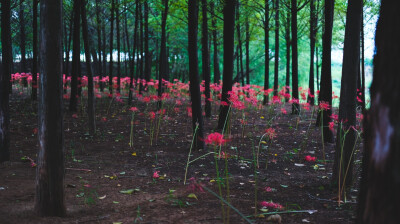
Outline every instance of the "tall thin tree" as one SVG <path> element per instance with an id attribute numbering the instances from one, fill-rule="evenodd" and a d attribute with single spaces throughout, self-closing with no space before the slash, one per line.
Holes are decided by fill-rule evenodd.
<path id="1" fill-rule="evenodd" d="M 275 3 L 275 47 L 274 66 L 274 96 L 277 96 L 278 92 L 279 72 L 279 9 L 280 11 L 279 4 L 279 0 L 276 0 Z"/>
<path id="2" fill-rule="evenodd" d="M 35 209 L 36 213 L 41 216 L 63 216 L 66 214 L 64 190 L 64 148 L 62 90 L 62 64 L 63 60 L 62 53 L 62 0 L 40 0 L 40 74 L 38 116 L 39 116 L 39 130 L 38 134 L 39 142 L 38 165 L 36 171 L 36 186 Z"/>
<path id="3" fill-rule="evenodd" d="M 270 18 L 269 13 L 269 0 L 265 0 L 264 15 L 264 22 L 263 26 L 264 30 L 264 52 L 265 56 L 264 71 L 264 96 L 263 103 L 264 105 L 268 103 L 269 101 L 269 96 L 267 95 L 267 91 L 269 88 L 269 64 L 270 60 L 269 53 L 269 33 L 270 27 L 269 22 Z"/>
<path id="4" fill-rule="evenodd" d="M 310 105 L 314 105 L 315 101 L 314 92 L 314 69 L 315 65 L 314 62 L 315 52 L 316 32 L 316 26 L 317 20 L 315 14 L 316 14 L 315 9 L 315 0 L 310 0 L 310 64 L 309 85 L 309 91 L 307 101 Z"/>
<path id="5" fill-rule="evenodd" d="M 213 56 L 213 60 L 214 82 L 219 84 L 220 76 L 219 62 L 218 53 L 218 47 L 217 32 L 217 28 L 216 26 L 217 22 L 215 14 L 214 5 L 215 5 L 214 1 L 211 1 L 210 4 L 210 8 L 212 16 L 212 28 L 213 46 L 213 52 L 214 50 Z"/>
<path id="6" fill-rule="evenodd" d="M 223 35 L 224 55 L 224 60 L 223 65 L 224 63 L 223 76 L 223 83 L 221 99 L 222 104 L 220 110 L 217 129 L 222 130 L 224 127 L 226 120 L 229 119 L 229 105 L 228 96 L 229 98 L 228 92 L 232 90 L 233 65 L 234 59 L 233 54 L 234 56 L 234 38 L 235 16 L 235 0 L 226 0 L 224 3 L 223 13 L 224 21 Z"/>
<path id="7" fill-rule="evenodd" d="M 2 53 L 2 70 L 0 74 L 0 162 L 8 161 L 10 158 L 10 131 L 9 129 L 10 121 L 9 102 L 10 84 L 12 68 L 12 52 L 11 29 L 11 24 L 10 20 L 11 16 L 11 2 L 8 0 L 1 0 L 1 31 Z"/>
<path id="8" fill-rule="evenodd" d="M 88 27 L 86 9 L 87 1 L 83 0 L 83 4 L 81 6 L 82 28 L 82 33 L 84 45 L 87 74 L 88 82 L 88 108 L 87 112 L 88 114 L 89 134 L 94 135 L 96 130 L 95 117 L 94 94 L 93 77 L 91 62 L 91 57 L 90 53 L 91 45 L 89 40 Z"/>
<path id="9" fill-rule="evenodd" d="M 80 77 L 80 65 L 81 67 L 80 60 L 80 10 L 81 0 L 74 0 L 73 7 L 74 20 L 73 37 L 73 51 L 72 62 L 71 85 L 71 89 L 70 100 L 69 109 L 72 113 L 77 111 L 78 87 L 78 77 Z"/>
<path id="10" fill-rule="evenodd" d="M 109 84 L 108 82 L 109 88 L 109 94 L 112 94 L 113 92 L 113 55 L 114 31 L 114 20 L 115 4 L 115 0 L 111 0 L 111 7 L 110 26 L 110 36 L 109 43 L 110 51 L 109 70 Z"/>
<path id="11" fill-rule="evenodd" d="M 32 24 L 33 32 L 33 38 L 32 43 L 33 47 L 32 70 L 32 87 L 31 98 L 33 101 L 37 100 L 37 90 L 38 88 L 37 83 L 37 79 L 38 67 L 37 69 L 38 61 L 38 36 L 38 31 L 37 20 L 38 14 L 37 10 L 38 4 L 38 0 L 32 0 L 33 8 L 32 6 L 33 12 Z"/>
<path id="12" fill-rule="evenodd" d="M 332 101 L 332 90 L 331 67 L 331 56 L 332 34 L 333 25 L 334 5 L 334 0 L 325 0 L 324 14 L 325 20 L 324 24 L 325 24 L 322 43 L 323 41 L 322 63 L 320 92 L 318 98 L 319 105 L 322 101 L 330 106 L 325 110 L 320 110 L 317 120 L 316 125 L 322 127 L 323 138 L 325 142 L 333 142 L 333 134 L 329 127 L 329 122 L 331 121 L 332 107 L 331 109 Z"/>
<path id="13" fill-rule="evenodd" d="M 210 55 L 208 46 L 208 25 L 207 10 L 208 12 L 207 5 L 207 0 L 202 0 L 202 54 L 202 68 L 203 78 L 205 82 L 205 113 L 206 117 L 211 117 L 211 101 L 210 90 Z"/>
<path id="14" fill-rule="evenodd" d="M 166 25 L 169 6 L 169 0 L 163 0 L 163 4 L 164 10 L 162 14 L 161 29 L 162 30 L 161 35 L 160 57 L 159 62 L 159 74 L 158 81 L 159 79 L 158 95 L 159 99 L 158 103 L 158 107 L 161 108 L 161 104 L 162 104 L 161 98 L 163 90 L 163 78 L 166 77 L 168 68 L 166 42 Z"/>
<path id="15" fill-rule="evenodd" d="M 203 120 L 201 104 L 201 100 L 199 83 L 198 78 L 199 74 L 198 69 L 197 42 L 198 16 L 198 7 L 197 0 L 189 0 L 188 5 L 188 41 L 189 63 L 189 71 L 190 87 L 190 91 L 192 107 L 192 121 L 193 135 L 197 135 L 195 137 L 196 141 L 195 141 L 197 149 L 204 148 L 203 133 Z"/>

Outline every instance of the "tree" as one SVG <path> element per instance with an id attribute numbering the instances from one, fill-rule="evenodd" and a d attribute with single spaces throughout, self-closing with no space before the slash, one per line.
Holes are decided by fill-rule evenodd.
<path id="1" fill-rule="evenodd" d="M 310 3 L 310 64 L 309 85 L 309 91 L 307 101 L 310 105 L 314 105 L 314 65 L 315 46 L 316 38 L 316 26 L 317 21 L 315 9 L 315 0 L 311 0 Z"/>
<path id="2" fill-rule="evenodd" d="M 10 158 L 10 133 L 9 128 L 10 120 L 9 103 L 10 83 L 12 68 L 12 53 L 11 30 L 11 22 L 10 24 L 11 12 L 10 1 L 6 0 L 1 0 L 1 32 L 2 54 L 2 69 L 0 75 L 0 162 L 8 161 Z"/>
<path id="3" fill-rule="evenodd" d="M 340 191 L 343 187 L 341 186 L 350 187 L 352 182 L 353 161 L 354 159 L 353 155 L 356 142 L 356 133 L 355 129 L 356 123 L 356 106 L 358 70 L 359 70 L 360 50 L 360 34 L 361 26 L 362 4 L 362 0 L 349 0 L 347 10 L 343 58 L 342 75 L 340 96 L 339 117 L 340 124 L 337 131 L 335 161 L 334 161 L 332 182 L 338 185 Z"/>
<path id="4" fill-rule="evenodd" d="M 97 41 L 99 58 L 98 63 L 98 67 L 99 79 L 102 80 L 103 73 L 101 55 L 102 49 L 101 28 L 103 21 L 101 20 L 100 13 L 99 0 L 96 0 L 95 4 L 96 8 L 96 21 Z M 104 88 L 104 83 L 99 81 L 100 91 L 103 92 Z M 107 40 L 103 40 L 104 42 Z"/>
<path id="5" fill-rule="evenodd" d="M 36 186 L 35 209 L 36 213 L 41 216 L 64 216 L 66 212 L 64 197 L 64 149 L 63 144 L 64 140 L 63 129 L 62 88 L 62 0 L 40 0 L 40 47 L 40 74 L 38 114 L 39 118 L 39 130 L 38 134 L 39 142 L 38 165 L 36 171 Z"/>
<path id="6" fill-rule="evenodd" d="M 269 88 L 269 64 L 270 60 L 269 53 L 269 28 L 270 30 L 269 23 L 270 18 L 269 15 L 269 0 L 265 0 L 265 4 L 264 13 L 265 11 L 264 18 L 264 27 L 263 25 L 264 31 L 264 47 L 265 61 L 264 80 L 264 92 L 266 92 Z M 263 102 L 264 105 L 268 103 L 269 96 L 264 93 L 264 97 Z"/>
<path id="7" fill-rule="evenodd" d="M 20 71 L 23 72 L 27 72 L 26 59 L 26 43 L 25 26 L 24 7 L 24 0 L 20 0 L 19 5 L 20 9 L 19 13 L 20 37 L 20 48 L 21 56 Z M 27 86 L 27 83 L 25 79 L 23 84 Z"/>
<path id="8" fill-rule="evenodd" d="M 37 35 L 38 35 L 37 20 L 38 14 L 37 12 L 38 0 L 33 0 L 32 5 L 33 3 L 33 20 L 32 24 L 33 30 L 33 38 L 32 42 L 33 48 L 32 69 L 32 89 L 31 98 L 34 102 L 37 98 L 37 87 L 38 89 L 37 82 L 37 76 L 38 70 L 37 65 L 38 53 L 37 44 L 38 40 Z M 69 60 L 68 57 L 67 60 Z"/>
<path id="9" fill-rule="evenodd" d="M 82 28 L 82 30 L 84 45 L 86 64 L 88 83 L 88 108 L 87 112 L 88 114 L 89 134 L 94 135 L 96 130 L 95 117 L 94 95 L 93 82 L 93 77 L 91 63 L 90 50 L 91 46 L 89 40 L 87 19 L 86 10 L 86 0 L 83 0 L 83 4 L 81 6 Z"/>
<path id="10" fill-rule="evenodd" d="M 135 57 L 137 42 L 137 34 L 139 15 L 139 1 L 136 1 L 135 17 L 134 34 L 133 33 L 134 37 L 133 48 L 132 53 L 133 57 L 131 61 L 131 67 L 130 80 L 130 84 L 128 96 L 128 103 L 131 104 L 132 102 L 133 80 L 134 82 L 135 61 Z"/>
<path id="11" fill-rule="evenodd" d="M 211 104 L 210 99 L 211 101 L 210 90 L 210 55 L 208 45 L 208 28 L 207 7 L 207 0 L 202 0 L 202 54 L 202 66 L 203 78 L 205 82 L 205 113 L 206 117 L 211 117 Z"/>
<path id="12" fill-rule="evenodd" d="M 332 34 L 333 23 L 334 5 L 334 0 L 325 0 L 324 14 L 325 20 L 325 26 L 322 40 L 323 44 L 322 61 L 320 91 L 318 99 L 318 103 L 324 102 L 331 106 L 332 104 L 332 90 L 331 67 L 331 56 Z M 316 125 L 322 127 L 323 138 L 325 142 L 333 142 L 333 134 L 329 127 L 329 122 L 331 122 L 332 109 L 329 107 L 324 111 L 320 110 L 317 120 Z"/>
<path id="13" fill-rule="evenodd" d="M 73 11 L 74 18 L 73 39 L 73 49 L 72 64 L 71 85 L 71 89 L 70 100 L 69 109 L 72 113 L 77 111 L 77 105 L 78 83 L 78 77 L 80 77 L 80 22 L 80 10 L 81 0 L 74 0 Z"/>
<path id="14" fill-rule="evenodd" d="M 290 49 L 291 44 L 290 29 L 290 21 L 291 21 L 290 17 L 290 13 L 291 12 L 287 11 L 285 27 L 285 33 L 286 51 L 286 72 L 285 89 L 285 93 L 288 94 L 289 94 L 290 90 L 289 91 L 290 81 L 290 53 L 291 47 Z M 287 102 L 290 100 L 286 96 L 285 101 Z"/>
<path id="15" fill-rule="evenodd" d="M 113 46 L 114 40 L 113 42 L 114 36 L 114 20 L 115 4 L 115 0 L 111 0 L 111 11 L 110 22 L 111 26 L 110 31 L 110 37 L 109 42 L 110 52 L 109 71 L 109 94 L 112 94 L 113 92 Z"/>
<path id="16" fill-rule="evenodd" d="M 221 99 L 222 104 L 221 105 L 219 116 L 218 125 L 217 129 L 221 130 L 224 128 L 225 122 L 228 118 L 229 114 L 229 109 L 228 92 L 232 90 L 233 65 L 234 60 L 233 56 L 234 52 L 234 36 L 235 14 L 235 0 L 226 0 L 224 3 L 223 15 L 224 19 L 223 37 L 224 53 L 224 58 L 223 67 L 224 65 L 223 74 L 223 83 Z"/>
<path id="17" fill-rule="evenodd" d="M 144 75 L 145 79 L 147 82 L 150 81 L 151 73 L 151 58 L 149 50 L 149 5 L 148 1 L 145 1 L 144 4 L 144 50 L 145 58 Z"/>
<path id="18" fill-rule="evenodd" d="M 299 100 L 298 81 L 298 40 L 297 13 L 306 5 L 307 1 L 304 1 L 303 5 L 298 7 L 297 0 L 291 0 L 291 18 L 292 46 L 292 101 L 293 99 L 292 108 L 292 114 L 299 114 L 300 112 L 300 106 L 298 100 Z"/>
<path id="19" fill-rule="evenodd" d="M 327 104 L 332 105 L 332 89 L 331 66 L 331 56 L 332 36 L 334 13 L 334 0 L 325 0 L 324 15 L 324 31 L 322 41 L 322 62 L 321 69 L 320 92 L 318 98 L 318 105 L 322 102 Z M 328 125 L 331 120 L 331 116 L 332 112 L 331 108 L 330 108 L 323 112 L 323 114 L 321 110 L 318 114 L 316 125 L 319 126 L 323 126 L 323 136 L 325 142 L 333 142 L 333 134 L 329 128 L 328 130 Z"/>
<path id="20" fill-rule="evenodd" d="M 197 42 L 198 12 L 198 6 L 196 0 L 189 0 L 188 5 L 188 41 L 189 63 L 189 70 L 190 88 L 190 92 L 192 107 L 192 119 L 193 135 L 195 135 L 196 142 L 195 142 L 197 149 L 204 148 L 203 133 L 203 120 L 201 104 L 200 88 L 198 78 L 199 74 L 198 69 Z"/>
<path id="21" fill-rule="evenodd" d="M 160 99 L 158 105 L 159 108 L 161 108 L 162 101 L 161 103 L 162 89 L 163 79 L 167 74 L 168 67 L 166 47 L 166 25 L 169 5 L 169 0 L 163 0 L 163 2 L 164 10 L 162 14 L 161 29 L 162 30 L 161 37 L 160 57 L 159 62 L 159 79 L 158 96 Z"/>
<path id="22" fill-rule="evenodd" d="M 210 4 L 210 8 L 212 16 L 212 28 L 213 46 L 214 50 L 213 57 L 214 78 L 214 83 L 219 83 L 220 79 L 219 61 L 218 54 L 218 46 L 217 33 L 216 20 L 216 16 L 213 14 L 215 13 L 214 8 L 214 1 L 211 1 Z"/>
<path id="23" fill-rule="evenodd" d="M 120 13 L 119 0 L 115 0 L 116 2 L 115 10 L 116 14 L 116 23 L 117 41 L 117 58 L 118 56 L 117 63 L 117 92 L 120 93 L 121 77 L 121 65 L 120 44 Z"/>
<path id="24" fill-rule="evenodd" d="M 279 0 L 276 0 L 275 3 L 275 47 L 274 66 L 274 96 L 277 96 L 278 94 L 278 87 L 279 63 Z"/>
<path id="25" fill-rule="evenodd" d="M 370 90 L 371 94 L 371 107 L 365 119 L 365 146 L 362 167 L 362 179 L 360 185 L 360 193 L 358 203 L 357 223 L 397 223 L 400 219 L 399 206 L 400 196 L 398 190 L 400 187 L 399 176 L 400 128 L 400 112 L 398 104 L 400 101 L 400 77 L 399 79 L 400 47 L 399 43 L 400 35 L 400 1 L 394 1 L 382 0 L 379 19 L 377 24 L 375 42 L 375 49 L 373 79 Z"/>

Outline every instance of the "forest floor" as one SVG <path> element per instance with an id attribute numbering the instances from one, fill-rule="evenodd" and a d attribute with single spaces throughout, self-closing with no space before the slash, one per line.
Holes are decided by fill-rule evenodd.
<path id="1" fill-rule="evenodd" d="M 133 144 L 130 148 L 130 138 L 132 113 L 128 107 L 108 99 L 99 100 L 97 106 L 97 135 L 89 136 L 87 128 L 87 116 L 81 111 L 74 115 L 66 111 L 64 118 L 65 140 L 65 200 L 67 211 L 66 217 L 37 217 L 33 211 L 35 192 L 35 169 L 25 157 L 32 158 L 36 163 L 38 150 L 37 129 L 37 105 L 28 100 L 13 98 L 11 102 L 11 161 L 0 165 L 0 223 L 223 223 L 222 216 L 221 201 L 212 192 L 219 196 L 218 181 L 221 185 L 222 197 L 230 203 L 238 212 L 223 206 L 230 223 L 247 223 L 238 213 L 245 216 L 254 223 L 266 223 L 271 214 L 278 213 L 284 223 L 352 223 L 354 219 L 358 192 L 354 188 L 348 192 L 346 202 L 339 205 L 336 190 L 331 189 L 332 167 L 334 156 L 334 144 L 325 144 L 326 165 L 323 161 L 320 127 L 315 127 L 315 115 L 308 111 L 304 112 L 299 116 L 281 113 L 280 107 L 290 111 L 291 105 L 272 106 L 261 109 L 246 109 L 246 124 L 239 122 L 243 115 L 242 111 L 234 111 L 232 118 L 230 139 L 221 147 L 228 159 L 216 158 L 210 154 L 189 164 L 187 171 L 187 182 L 184 186 L 185 171 L 192 139 L 191 119 L 188 115 L 186 106 L 180 106 L 173 103 L 165 103 L 168 115 L 159 119 L 157 115 L 153 122 L 146 114 L 153 105 L 141 103 L 136 104 L 139 110 L 135 115 L 133 129 Z M 276 137 L 271 141 L 264 138 L 260 148 L 259 169 L 255 169 L 254 153 L 268 125 L 275 129 Z M 205 119 L 205 136 L 211 133 L 217 124 L 216 107 L 212 110 L 213 116 Z M 207 144 L 207 149 L 192 151 L 191 160 L 214 150 L 213 146 Z M 282 209 L 261 208 L 261 201 L 271 202 L 282 205 Z M 360 176 L 360 153 L 357 149 L 355 168 L 356 177 Z M 317 157 L 316 161 L 305 161 L 307 155 Z M 218 161 L 220 178 L 217 178 L 215 161 Z M 227 167 L 229 178 L 223 173 Z M 355 187 L 360 180 L 355 177 Z M 153 178 L 155 171 L 160 177 Z M 160 125 L 158 135 L 156 139 L 158 125 Z M 151 132 L 155 136 L 150 140 Z"/>

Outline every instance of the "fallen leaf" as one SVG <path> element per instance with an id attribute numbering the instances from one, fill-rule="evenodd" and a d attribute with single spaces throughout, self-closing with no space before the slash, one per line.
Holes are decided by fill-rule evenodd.
<path id="1" fill-rule="evenodd" d="M 97 198 L 101 200 L 102 200 L 106 198 L 106 195 L 99 197 Z"/>
<path id="2" fill-rule="evenodd" d="M 113 201 L 114 204 L 119 204 L 119 202 L 117 201 Z"/>
<path id="3" fill-rule="evenodd" d="M 304 164 L 300 164 L 296 163 L 293 165 L 300 167 L 306 166 Z"/>
<path id="4" fill-rule="evenodd" d="M 306 223 L 310 223 L 310 221 L 306 219 L 302 219 L 302 222 Z"/>
<path id="5" fill-rule="evenodd" d="M 119 191 L 120 193 L 125 194 L 132 194 L 134 191 L 134 189 L 126 189 L 128 190 L 123 190 Z"/>
<path id="6" fill-rule="evenodd" d="M 284 188 L 287 188 L 288 186 L 289 185 L 285 185 L 281 184 L 280 186 Z"/>
<path id="7" fill-rule="evenodd" d="M 186 197 L 191 198 L 196 198 L 194 199 L 198 200 L 197 196 L 193 193 L 190 194 Z"/>
<path id="8" fill-rule="evenodd" d="M 137 156 L 137 154 L 138 153 L 134 152 L 133 151 L 132 156 Z"/>

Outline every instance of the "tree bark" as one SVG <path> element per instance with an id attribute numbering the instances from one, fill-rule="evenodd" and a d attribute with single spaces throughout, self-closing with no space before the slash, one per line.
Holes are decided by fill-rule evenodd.
<path id="1" fill-rule="evenodd" d="M 96 23 L 97 39 L 97 45 L 99 57 L 98 64 L 99 81 L 103 79 L 103 72 L 102 59 L 101 61 L 102 55 L 102 46 L 101 29 L 103 22 L 101 19 L 100 14 L 99 0 L 96 0 L 96 17 L 97 25 Z M 100 81 L 99 83 L 100 91 L 103 92 L 104 88 L 104 83 Z M 107 40 L 102 40 L 105 41 Z M 103 59 L 104 61 L 104 58 Z"/>
<path id="2" fill-rule="evenodd" d="M 264 25 L 264 47 L 265 61 L 264 80 L 264 91 L 267 91 L 269 88 L 269 64 L 270 60 L 269 55 L 269 0 L 265 0 L 265 6 Z M 263 104 L 266 105 L 269 101 L 269 96 L 264 94 Z"/>
<path id="3" fill-rule="evenodd" d="M 292 42 L 292 101 L 293 99 L 292 108 L 292 114 L 296 114 L 296 115 L 300 113 L 300 108 L 298 100 L 299 100 L 298 81 L 298 43 L 297 34 L 298 30 L 297 25 L 297 14 L 298 10 L 297 5 L 297 0 L 291 0 L 291 20 Z"/>
<path id="4" fill-rule="evenodd" d="M 115 0 L 116 2 L 115 10 L 116 14 L 116 23 L 117 41 L 117 80 L 117 92 L 120 93 L 121 91 L 121 57 L 120 50 L 121 52 L 120 39 L 120 13 L 119 0 Z"/>
<path id="5" fill-rule="evenodd" d="M 163 90 L 163 79 L 166 75 L 168 71 L 167 63 L 166 40 L 166 24 L 169 6 L 168 5 L 169 0 L 163 0 L 163 2 L 164 10 L 162 15 L 161 30 L 162 30 L 161 37 L 160 57 L 159 66 L 159 80 L 158 95 L 159 99 L 158 104 L 158 108 L 161 108 L 161 104 L 162 104 L 161 98 Z"/>
<path id="6" fill-rule="evenodd" d="M 250 51 L 249 47 L 250 41 L 250 30 L 249 17 L 247 14 L 246 19 L 246 24 L 245 22 L 246 35 L 245 45 L 246 53 L 246 84 L 249 85 L 250 85 Z"/>
<path id="7" fill-rule="evenodd" d="M 310 64 L 309 85 L 309 91 L 307 101 L 310 105 L 314 105 L 315 98 L 314 95 L 314 59 L 315 53 L 316 31 L 315 33 L 316 25 L 315 8 L 314 3 L 315 5 L 315 0 L 311 0 L 310 3 Z"/>
<path id="8" fill-rule="evenodd" d="M 37 80 L 38 67 L 37 69 L 38 61 L 37 63 L 38 55 L 38 33 L 37 20 L 38 14 L 37 12 L 38 0 L 33 0 L 33 20 L 32 24 L 33 30 L 33 44 L 32 42 L 33 48 L 32 68 L 32 88 L 31 97 L 32 101 L 36 101 L 37 99 L 37 87 L 38 89 Z"/>
<path id="9" fill-rule="evenodd" d="M 400 100 L 399 56 L 400 52 L 399 38 L 400 40 L 400 1 L 393 1 L 383 0 L 381 3 L 380 14 L 376 30 L 373 81 L 370 89 L 371 93 L 371 107 L 365 119 L 365 146 L 360 194 L 358 202 L 358 212 L 357 223 L 369 224 L 376 223 L 397 223 L 400 219 L 400 196 L 399 192 L 400 186 L 399 176 L 400 166 L 400 111 L 398 103 Z"/>
<path id="10" fill-rule="evenodd" d="M 286 17 L 285 32 L 286 50 L 286 73 L 285 92 L 286 94 L 290 94 L 290 59 L 291 61 L 290 54 L 291 47 L 290 28 L 290 13 L 288 10 Z M 286 97 L 284 102 L 288 102 L 289 100 L 290 99 Z"/>
<path id="11" fill-rule="evenodd" d="M 226 0 L 224 3 L 223 15 L 224 19 L 223 37 L 224 51 L 224 56 L 223 83 L 221 101 L 227 103 L 228 105 L 221 105 L 219 116 L 218 125 L 217 129 L 222 130 L 224 127 L 225 122 L 228 118 L 229 114 L 229 110 L 228 92 L 232 90 L 233 65 L 234 57 L 233 59 L 234 49 L 234 38 L 235 16 L 235 0 Z"/>
<path id="12" fill-rule="evenodd" d="M 110 52 L 109 71 L 109 84 L 108 82 L 109 88 L 109 94 L 112 94 L 113 92 L 113 46 L 114 40 L 113 42 L 114 36 L 114 20 L 115 4 L 115 0 L 111 0 L 111 8 L 110 29 L 110 38 L 109 42 Z"/>
<path id="13" fill-rule="evenodd" d="M 40 3 L 40 58 L 40 74 L 38 115 L 39 117 L 39 132 L 38 134 L 39 142 L 38 165 L 36 171 L 36 185 L 35 210 L 39 216 L 65 216 L 66 213 L 64 191 L 64 149 L 63 145 L 64 141 L 63 128 L 62 81 L 62 64 L 63 60 L 62 53 L 62 0 L 41 0 Z"/>
<path id="14" fill-rule="evenodd" d="M 144 76 L 146 82 L 150 81 L 151 73 L 151 56 L 149 50 L 149 4 L 146 0 L 144 3 L 144 51 L 145 57 Z"/>
<path id="15" fill-rule="evenodd" d="M 332 108 L 331 110 L 332 102 L 332 90 L 331 67 L 331 56 L 332 34 L 333 23 L 334 7 L 334 0 L 325 0 L 324 14 L 325 18 L 325 27 L 323 37 L 323 44 L 321 76 L 321 80 L 320 93 L 318 99 L 318 103 L 324 102 L 329 104 L 330 108 L 324 111 L 320 110 L 318 114 L 316 125 L 318 126 L 322 126 L 322 130 L 324 142 L 333 142 L 333 134 L 329 127 L 329 122 L 331 122 Z"/>
<path id="16" fill-rule="evenodd" d="M 281 0 L 276 0 L 275 5 L 275 47 L 274 66 L 274 96 L 277 96 L 278 94 L 278 90 L 279 72 L 279 1 Z"/>
<path id="17" fill-rule="evenodd" d="M 134 34 L 134 38 L 132 54 L 133 56 L 131 63 L 130 83 L 128 98 L 128 103 L 131 104 L 132 102 L 133 83 L 134 81 L 135 63 L 135 58 L 137 42 L 137 34 L 139 15 L 139 5 L 140 5 L 139 1 L 136 1 L 135 17 Z"/>
<path id="18" fill-rule="evenodd" d="M 20 9 L 19 13 L 20 37 L 20 49 L 21 57 L 20 72 L 27 72 L 26 59 L 26 45 L 25 26 L 24 7 L 24 0 L 20 0 Z M 27 81 L 25 78 L 24 83 L 25 88 L 27 85 Z"/>
<path id="19" fill-rule="evenodd" d="M 80 10 L 81 0 L 74 0 L 73 10 L 74 12 L 74 20 L 73 41 L 73 54 L 72 63 L 71 84 L 71 90 L 70 101 L 69 110 L 72 112 L 76 112 L 77 110 L 78 84 L 78 77 L 80 77 L 80 22 Z"/>
<path id="20" fill-rule="evenodd" d="M 205 82 L 205 116 L 209 118 L 210 116 L 211 118 L 211 109 L 210 82 L 210 55 L 208 45 L 208 28 L 207 7 L 207 2 L 206 0 L 202 0 L 202 54 L 202 66 L 203 78 Z M 193 6 L 196 7 L 197 9 L 197 6 Z"/>
<path id="21" fill-rule="evenodd" d="M 10 122 L 9 102 L 11 71 L 12 73 L 12 52 L 11 29 L 11 25 L 10 21 L 11 15 L 11 9 L 10 4 L 12 3 L 8 0 L 1 0 L 1 31 L 2 53 L 2 70 L 0 74 L 0 162 L 9 161 L 10 159 L 10 132 L 9 128 Z"/>
<path id="22" fill-rule="evenodd" d="M 195 135 L 196 142 L 195 142 L 197 150 L 204 148 L 203 125 L 203 120 L 201 104 L 200 87 L 198 78 L 199 74 L 198 69 L 197 43 L 198 16 L 198 6 L 196 0 L 189 0 L 188 5 L 188 41 L 189 63 L 189 67 L 190 91 L 192 107 L 192 121 L 193 135 Z"/>
<path id="23" fill-rule="evenodd" d="M 338 186 L 341 191 L 344 185 L 347 188 L 351 186 L 353 177 L 353 172 L 354 150 L 356 142 L 356 108 L 357 104 L 356 100 L 357 94 L 357 83 L 360 58 L 360 38 L 361 24 L 362 0 L 349 0 L 346 18 L 345 38 L 344 42 L 343 59 L 342 75 L 340 96 L 339 117 L 340 124 L 337 132 L 336 145 L 332 182 Z M 344 133 L 348 131 L 346 135 Z"/>
<path id="24" fill-rule="evenodd" d="M 82 28 L 82 30 L 84 45 L 86 64 L 88 83 L 88 112 L 87 110 L 88 115 L 89 133 L 92 135 L 94 135 L 96 131 L 95 116 L 94 96 L 93 81 L 93 76 L 91 64 L 91 59 L 90 52 L 91 46 L 89 41 L 88 32 L 88 28 L 86 10 L 86 0 L 83 0 L 83 4 L 81 6 Z"/>

